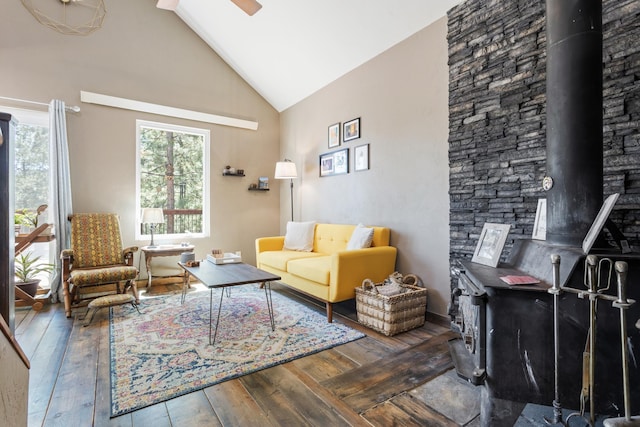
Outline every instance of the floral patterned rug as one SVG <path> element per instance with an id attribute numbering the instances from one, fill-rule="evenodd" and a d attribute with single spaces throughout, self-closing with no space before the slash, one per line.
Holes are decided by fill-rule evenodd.
<path id="1" fill-rule="evenodd" d="M 304 306 L 274 291 L 272 295 L 276 330 L 271 330 L 264 291 L 254 284 L 230 288 L 230 297 L 224 296 L 215 346 L 209 345 L 209 291 L 194 292 L 187 295 L 183 306 L 180 295 L 153 298 L 142 300 L 139 315 L 131 305 L 112 307 L 110 315 L 111 397 L 111 417 L 117 416 L 222 382 L 361 338 L 364 334 L 338 323 L 327 323 L 326 316 Z M 213 315 L 217 314 L 221 290 L 213 290 Z"/>

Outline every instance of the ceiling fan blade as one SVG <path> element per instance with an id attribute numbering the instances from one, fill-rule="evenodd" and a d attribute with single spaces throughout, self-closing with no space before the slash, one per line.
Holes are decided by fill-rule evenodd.
<path id="1" fill-rule="evenodd" d="M 258 1 L 254 0 L 230 0 L 246 13 L 250 16 L 252 16 L 262 8 L 262 5 Z"/>
<path id="2" fill-rule="evenodd" d="M 175 10 L 179 2 L 179 0 L 158 0 L 156 6 L 158 8 L 172 11 L 176 11 Z"/>

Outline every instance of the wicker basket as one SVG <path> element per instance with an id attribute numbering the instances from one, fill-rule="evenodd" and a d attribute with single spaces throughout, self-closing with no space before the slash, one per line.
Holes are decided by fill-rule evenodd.
<path id="1" fill-rule="evenodd" d="M 427 289 L 419 286 L 419 280 L 414 280 L 415 284 L 401 283 L 399 284 L 406 292 L 389 296 L 380 294 L 375 283 L 366 278 L 361 287 L 355 289 L 356 293 L 356 306 L 358 322 L 385 335 L 390 336 L 422 326 L 425 322 L 425 315 L 427 303 Z M 413 275 L 407 275 L 404 280 L 417 277 Z"/>

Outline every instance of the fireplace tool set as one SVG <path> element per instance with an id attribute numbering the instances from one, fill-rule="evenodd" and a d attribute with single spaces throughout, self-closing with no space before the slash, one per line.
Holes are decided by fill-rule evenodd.
<path id="1" fill-rule="evenodd" d="M 557 424 L 568 426 L 571 419 L 577 417 L 584 419 L 591 427 L 595 426 L 595 401 L 594 397 L 597 312 L 597 304 L 599 300 L 611 301 L 613 308 L 617 308 L 620 313 L 620 327 L 623 389 L 625 416 L 620 418 L 612 418 L 604 420 L 604 425 L 608 427 L 623 426 L 640 426 L 640 417 L 631 415 L 627 337 L 627 326 L 626 311 L 635 301 L 627 298 L 627 280 L 628 264 L 623 261 L 612 262 L 609 258 L 598 259 L 596 255 L 588 255 L 585 262 L 584 277 L 584 284 L 588 290 L 560 286 L 560 255 L 553 254 L 551 258 L 553 278 L 553 283 L 548 292 L 553 295 L 554 362 L 554 387 L 553 416 L 552 420 L 544 419 L 548 424 L 553 425 Z M 560 297 L 563 292 L 575 293 L 579 299 L 589 299 L 589 325 L 587 341 L 583 355 L 583 372 L 582 387 L 580 397 L 580 411 L 570 414 L 563 423 L 562 416 L 562 408 L 559 396 L 559 356 L 560 348 L 559 307 Z M 617 286 L 617 296 L 603 293 L 611 287 L 612 270 L 615 270 Z M 585 416 L 585 412 L 587 400 L 589 404 L 589 420 Z M 606 284 L 601 281 L 602 277 L 606 277 Z"/>

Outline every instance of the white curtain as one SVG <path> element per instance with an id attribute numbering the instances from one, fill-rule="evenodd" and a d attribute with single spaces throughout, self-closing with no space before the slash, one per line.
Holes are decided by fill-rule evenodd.
<path id="1" fill-rule="evenodd" d="M 72 212 L 72 200 L 66 122 L 65 102 L 58 100 L 52 100 L 49 106 L 50 163 L 51 201 L 52 208 L 51 212 L 56 235 L 55 246 L 56 272 L 51 283 L 51 294 L 52 302 L 63 301 L 63 293 L 61 283 L 61 269 L 59 255 L 62 249 L 70 247 L 70 225 L 67 218 Z"/>

